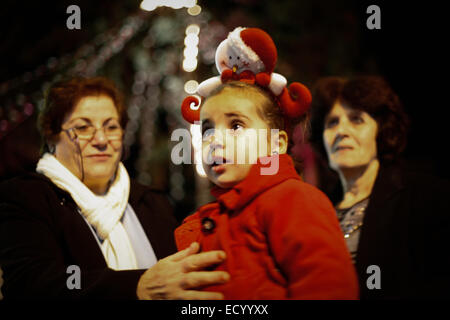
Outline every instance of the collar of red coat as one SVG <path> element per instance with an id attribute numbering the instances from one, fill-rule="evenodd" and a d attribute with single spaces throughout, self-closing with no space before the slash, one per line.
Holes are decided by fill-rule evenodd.
<path id="1" fill-rule="evenodd" d="M 276 161 L 273 157 L 278 157 L 279 161 L 279 168 L 277 173 L 273 175 L 261 175 L 261 169 L 274 164 L 270 161 L 268 165 L 263 165 L 260 158 L 257 163 L 252 166 L 246 178 L 235 186 L 229 189 L 220 188 L 216 186 L 212 188 L 211 192 L 218 202 L 207 205 L 199 209 L 200 215 L 205 214 L 218 204 L 219 204 L 225 207 L 229 210 L 237 210 L 243 207 L 257 196 L 266 190 L 288 179 L 294 179 L 301 180 L 295 169 L 292 158 L 288 154 L 284 154 L 271 156 L 262 158 L 266 164 L 267 160 Z"/>

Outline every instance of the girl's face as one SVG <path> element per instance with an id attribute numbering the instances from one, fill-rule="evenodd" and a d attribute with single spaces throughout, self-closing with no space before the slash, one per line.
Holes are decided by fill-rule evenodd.
<path id="1" fill-rule="evenodd" d="M 68 169 L 76 176 L 81 179 L 82 175 L 80 161 L 83 161 L 84 183 L 93 191 L 99 188 L 103 189 L 107 186 L 109 181 L 115 174 L 118 162 L 120 159 L 122 147 L 122 130 L 120 127 L 119 116 L 115 105 L 112 99 L 104 94 L 99 96 L 87 96 L 81 99 L 74 108 L 72 112 L 68 115 L 62 125 L 62 130 L 59 134 L 55 151 L 55 157 Z"/>
<path id="2" fill-rule="evenodd" d="M 270 144 L 271 130 L 258 113 L 257 96 L 253 94 L 244 95 L 236 90 L 225 89 L 220 93 L 211 97 L 205 102 L 201 109 L 200 116 L 202 124 L 203 141 L 202 145 L 203 159 L 203 167 L 210 181 L 222 188 L 230 188 L 244 179 L 247 175 L 253 163 L 256 163 L 257 158 L 270 155 L 272 153 Z"/>
<path id="3" fill-rule="evenodd" d="M 366 166 L 373 160 L 377 158 L 377 151 L 376 140 L 378 128 L 377 122 L 366 112 L 347 107 L 337 101 L 334 105 L 325 119 L 323 137 L 325 147 L 328 157 L 330 167 L 336 170 L 346 169 Z"/>

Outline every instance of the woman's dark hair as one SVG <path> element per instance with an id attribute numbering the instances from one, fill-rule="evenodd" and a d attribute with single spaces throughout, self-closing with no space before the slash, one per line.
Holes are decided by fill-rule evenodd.
<path id="1" fill-rule="evenodd" d="M 332 108 L 336 101 L 338 101 L 348 107 L 366 112 L 377 122 L 378 126 L 377 141 L 376 139 L 378 160 L 382 163 L 390 162 L 397 159 L 406 146 L 409 124 L 409 120 L 398 97 L 393 91 L 384 79 L 378 76 L 359 76 L 351 79 L 347 79 L 339 77 L 328 77 L 320 79 L 315 85 L 313 89 L 313 102 L 310 110 L 311 116 L 311 134 L 310 141 L 318 153 L 326 159 L 326 154 L 323 142 L 324 120 Z"/>
<path id="2" fill-rule="evenodd" d="M 126 109 L 123 103 L 123 98 L 121 93 L 112 81 L 104 77 L 84 78 L 77 77 L 57 82 L 52 85 L 46 92 L 44 106 L 39 115 L 38 120 L 38 129 L 41 135 L 42 142 L 41 149 L 41 153 L 48 152 L 49 148 L 48 143 L 54 141 L 56 135 L 60 133 L 62 124 L 65 118 L 73 109 L 81 99 L 87 96 L 95 96 L 104 95 L 108 96 L 113 100 L 114 104 L 117 109 L 122 127 L 125 127 L 127 119 Z"/>
<path id="3" fill-rule="evenodd" d="M 309 126 L 309 114 L 306 114 L 297 118 L 289 118 L 284 115 L 276 100 L 275 96 L 267 90 L 255 85 L 240 81 L 231 81 L 221 85 L 212 92 L 208 98 L 217 95 L 225 90 L 237 90 L 244 95 L 257 95 L 260 99 L 260 108 L 257 108 L 258 115 L 268 124 L 269 128 L 283 130 L 288 134 L 288 153 L 290 153 L 294 160 L 296 169 L 299 173 L 302 172 L 302 160 L 290 152 L 294 144 L 293 136 L 294 128 L 300 125 L 304 136 L 308 134 Z"/>

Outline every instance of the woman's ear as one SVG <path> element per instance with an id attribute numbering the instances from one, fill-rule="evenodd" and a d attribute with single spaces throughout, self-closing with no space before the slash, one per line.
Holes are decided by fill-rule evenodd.
<path id="1" fill-rule="evenodd" d="M 47 138 L 45 144 L 46 144 L 47 150 L 49 153 L 54 155 L 56 151 L 56 146 L 58 137 L 56 136 L 58 135 L 54 135 L 52 136 Z"/>
<path id="2" fill-rule="evenodd" d="M 47 149 L 50 154 L 54 154 L 56 150 L 56 148 L 55 144 L 47 142 L 46 145 L 47 145 Z"/>
<path id="3" fill-rule="evenodd" d="M 272 145 L 271 143 L 272 150 L 271 154 L 283 154 L 287 153 L 288 145 L 288 136 L 286 132 L 287 131 L 281 130 L 279 131 L 277 130 L 272 133 Z"/>

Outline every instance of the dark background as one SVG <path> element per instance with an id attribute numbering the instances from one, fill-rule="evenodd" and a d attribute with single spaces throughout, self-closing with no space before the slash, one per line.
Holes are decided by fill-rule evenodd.
<path id="1" fill-rule="evenodd" d="M 412 121 L 409 143 L 405 156 L 412 169 L 450 178 L 450 170 L 446 160 L 449 137 L 449 118 L 447 88 L 448 50 L 444 43 L 448 38 L 445 7 L 439 2 L 379 1 L 280 0 L 274 1 L 239 0 L 200 1 L 205 27 L 220 26 L 216 41 L 202 47 L 214 46 L 236 26 L 259 27 L 269 32 L 277 45 L 279 58 L 276 71 L 285 75 L 290 82 L 299 81 L 311 86 L 321 76 L 336 75 L 377 74 L 385 77 L 400 97 Z M 0 134 L 0 179 L 6 179 L 32 167 L 39 156 L 39 140 L 35 125 L 37 106 L 31 116 L 11 115 L 10 109 L 14 107 L 21 113 L 23 101 L 16 102 L 21 93 L 31 103 L 35 103 L 44 81 L 48 81 L 55 75 L 50 72 L 48 76 L 34 77 L 24 83 L 24 75 L 49 61 L 52 56 L 58 58 L 74 52 L 84 44 L 92 41 L 99 34 L 119 27 L 128 16 L 142 14 L 150 30 L 159 17 L 168 17 L 173 29 L 183 33 L 186 23 L 196 22 L 197 17 L 189 17 L 176 13 L 187 9 L 159 8 L 151 13 L 143 13 L 139 8 L 140 1 L 129 0 L 115 1 L 8 1 L 0 2 L 0 84 L 9 83 L 9 89 L 14 78 L 19 85 L 0 94 L 0 119 L 9 125 Z M 125 163 L 132 177 L 142 177 L 141 182 L 171 191 L 174 171 L 168 164 L 170 157 L 170 133 L 175 127 L 185 125 L 167 109 L 155 105 L 152 155 L 141 151 L 145 143 L 132 143 Z M 133 78 L 137 71 L 133 53 L 141 44 L 147 32 L 138 33 L 112 58 L 96 74 L 112 77 L 130 100 L 132 95 Z M 160 56 L 169 51 L 180 54 L 171 75 L 184 80 L 192 78 L 201 81 L 217 73 L 213 65 L 200 62 L 197 71 L 187 75 L 181 68 L 183 38 L 182 34 L 170 43 L 162 44 L 157 42 Z M 194 208 L 199 201 L 195 199 L 196 178 L 192 166 L 184 166 L 177 174 L 184 177 L 181 182 L 184 193 L 176 201 L 185 213 Z M 66 7 L 76 3 L 81 9 L 82 30 L 67 30 L 66 25 Z M 381 10 L 381 30 L 368 30 L 366 26 L 367 6 L 377 4 Z M 147 161 L 147 167 L 135 165 L 140 161 Z M 179 94 L 179 102 L 186 94 L 181 90 Z M 153 178 L 145 180 L 143 173 L 147 173 Z M 153 58 L 156 49 L 149 46 Z M 137 134 L 146 129 L 141 126 Z M 161 82 L 161 90 L 166 90 Z"/>

